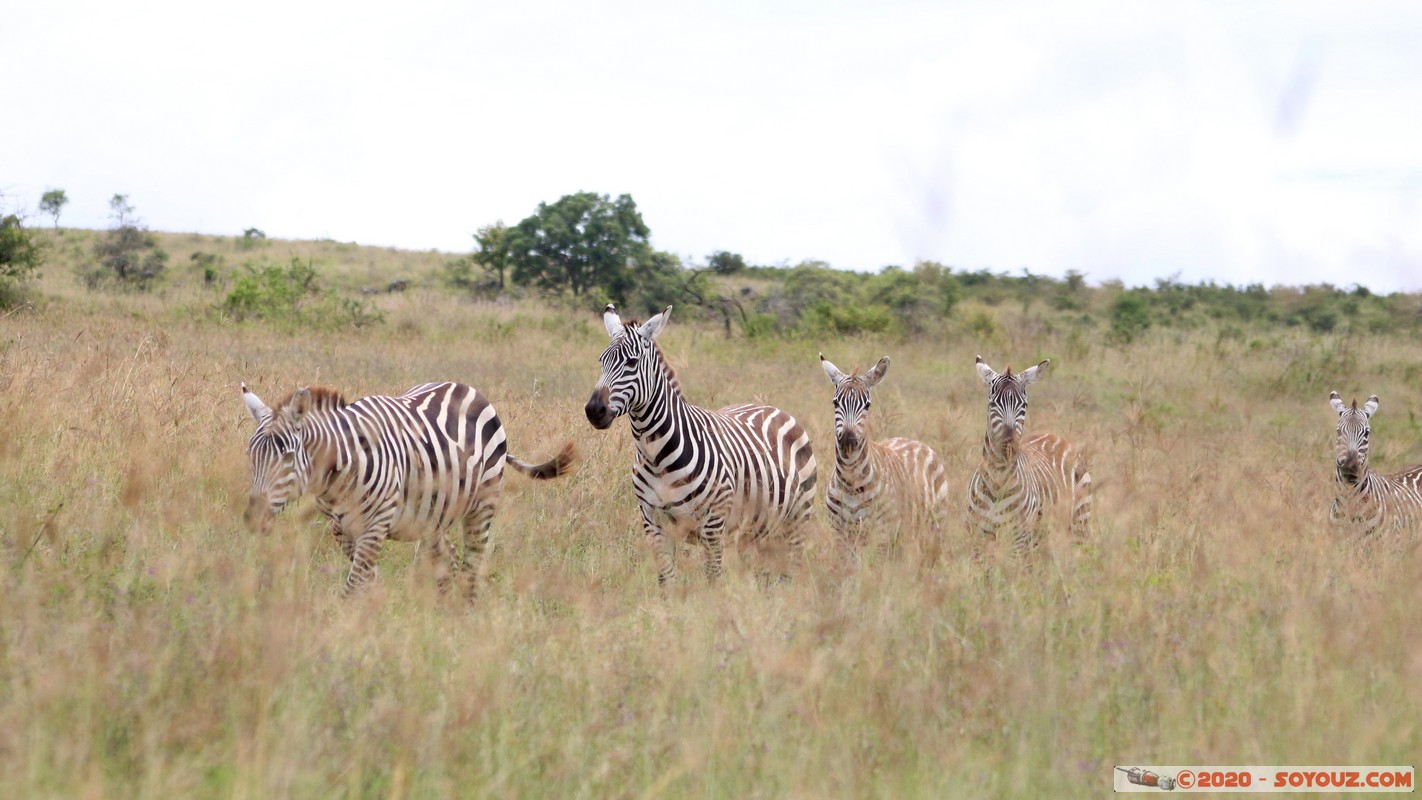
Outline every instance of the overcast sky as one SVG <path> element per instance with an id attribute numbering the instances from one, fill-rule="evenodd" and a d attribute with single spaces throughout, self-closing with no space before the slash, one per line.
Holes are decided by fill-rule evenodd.
<path id="1" fill-rule="evenodd" d="M 579 191 L 633 195 L 659 249 L 698 259 L 723 248 L 765 264 L 817 259 L 861 270 L 931 258 L 962 269 L 1062 274 L 1071 269 L 1140 286 L 1178 272 L 1184 281 L 1363 284 L 1378 291 L 1422 290 L 1422 3 L 715 2 L 248 2 L 236 4 L 43 0 L 7 4 L 0 29 L 0 190 L 34 212 L 45 188 L 64 188 L 71 200 L 62 224 L 104 228 L 111 195 L 122 191 L 154 230 L 234 234 L 252 225 L 281 238 L 325 238 L 410 248 L 468 251 L 475 229 L 499 219 L 515 224 L 541 202 Z"/>

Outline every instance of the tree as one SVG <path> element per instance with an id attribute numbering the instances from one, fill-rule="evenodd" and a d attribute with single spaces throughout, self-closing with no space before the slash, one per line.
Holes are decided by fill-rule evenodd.
<path id="1" fill-rule="evenodd" d="M 747 313 L 741 303 L 731 294 L 710 292 L 701 276 L 708 270 L 714 275 L 727 276 L 737 273 L 745 269 L 747 265 L 741 255 L 722 250 L 708 255 L 706 267 L 692 270 L 684 284 L 684 292 L 691 298 L 691 302 L 717 311 L 722 317 L 726 339 L 732 338 L 732 310 L 737 311 L 741 319 L 743 330 L 748 321 Z"/>
<path id="2" fill-rule="evenodd" d="M 621 303 L 632 286 L 632 266 L 648 261 L 650 233 L 630 195 L 622 194 L 614 202 L 605 195 L 584 192 L 565 196 L 552 204 L 540 203 L 535 213 L 507 231 L 508 264 L 511 278 L 517 283 L 530 283 L 549 291 L 569 291 L 575 298 L 593 290 Z"/>
<path id="3" fill-rule="evenodd" d="M 505 288 L 505 277 L 510 265 L 509 238 L 509 229 L 501 219 L 493 224 L 482 228 L 473 236 L 478 247 L 473 259 L 497 278 L 497 288 L 501 291 Z"/>
<path id="4" fill-rule="evenodd" d="M 82 275 L 87 285 L 94 289 L 107 282 L 114 281 L 123 286 L 147 290 L 166 267 L 168 254 L 158 246 L 155 238 L 134 214 L 134 209 L 125 194 L 115 194 L 110 201 L 112 228 L 95 242 L 94 252 L 99 263 Z"/>
<path id="5" fill-rule="evenodd" d="M 55 229 L 58 230 L 58 221 L 64 206 L 69 202 L 66 193 L 63 189 L 50 189 L 43 193 L 40 204 L 40 208 L 43 213 L 52 216 Z"/>
<path id="6" fill-rule="evenodd" d="M 0 215 L 0 307 L 7 307 L 18 304 L 22 298 L 21 285 L 31 278 L 41 262 L 43 246 L 25 226 L 22 218 L 17 214 Z"/>

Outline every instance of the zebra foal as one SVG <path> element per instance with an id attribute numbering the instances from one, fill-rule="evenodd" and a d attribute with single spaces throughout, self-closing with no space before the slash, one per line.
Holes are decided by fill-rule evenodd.
<path id="1" fill-rule="evenodd" d="M 884 379 L 891 361 L 886 355 L 870 370 L 846 374 L 820 354 L 821 366 L 834 387 L 834 406 L 836 458 L 835 469 L 827 487 L 825 500 L 833 530 L 844 543 L 864 539 L 870 528 L 887 524 L 894 535 L 903 528 L 926 528 L 936 523 L 948 497 L 946 470 L 934 450 L 915 440 L 895 437 L 876 442 L 871 436 L 869 420 L 873 389 Z"/>
<path id="2" fill-rule="evenodd" d="M 1059 494 L 1070 494 L 1072 501 L 1071 531 L 1078 539 L 1086 534 L 1091 512 L 1092 484 L 1084 456 L 1066 439 L 1050 433 L 1026 435 L 1027 387 L 1041 378 L 1049 366 L 1049 359 L 1015 375 L 1009 367 L 1003 375 L 996 372 L 978 355 L 975 368 L 988 390 L 988 424 L 982 450 L 982 461 L 969 482 L 968 507 L 970 527 L 992 539 L 1000 529 L 1012 529 L 1014 547 L 1019 553 L 1035 549 L 1040 541 L 1039 527 L 1044 508 L 1054 502 Z"/>
<path id="3" fill-rule="evenodd" d="M 507 453 L 505 432 L 492 404 L 472 386 L 449 382 L 422 384 L 399 396 L 367 396 L 348 403 L 337 391 L 323 387 L 302 388 L 270 409 L 242 383 L 242 400 L 258 425 L 247 446 L 251 473 L 250 496 L 245 518 L 249 528 L 266 530 L 277 513 L 303 493 L 311 492 L 319 509 L 332 521 L 332 529 L 351 565 L 343 589 L 347 596 L 370 580 L 385 539 L 422 541 L 427 545 L 441 592 L 447 590 L 451 579 L 451 548 L 446 533 L 462 520 L 465 540 L 461 567 L 468 573 L 467 596 L 471 601 L 477 592 L 481 565 L 506 463 L 535 479 L 551 479 L 568 473 L 576 456 L 571 441 L 551 460 L 541 464 L 526 463 Z"/>
<path id="4" fill-rule="evenodd" d="M 1399 530 L 1415 526 L 1422 517 L 1422 464 L 1389 475 L 1382 475 L 1369 466 L 1370 419 L 1380 403 L 1376 395 L 1370 396 L 1360 410 L 1355 398 L 1350 406 L 1344 404 L 1339 394 L 1335 391 L 1330 393 L 1330 405 L 1338 415 L 1335 442 L 1335 496 L 1330 506 L 1330 523 L 1341 528 L 1351 528 L 1361 539 L 1369 536 L 1386 525 Z"/>
<path id="5" fill-rule="evenodd" d="M 690 528 L 690 536 L 701 541 L 706 552 L 705 572 L 712 580 L 721 573 L 726 534 L 742 542 L 783 536 L 796 552 L 802 544 L 801 528 L 813 505 L 816 463 L 807 433 L 792 416 L 776 408 L 757 404 L 732 405 L 713 412 L 691 404 L 682 394 L 679 381 L 655 340 L 668 324 L 671 306 L 642 324 L 622 321 L 612 304 L 604 308 L 604 322 L 611 341 L 600 357 L 601 375 L 584 410 L 594 429 L 608 429 L 618 416 L 627 415 L 636 448 L 632 477 L 645 533 L 655 554 L 660 585 L 675 577 L 674 541 L 663 528 Z"/>

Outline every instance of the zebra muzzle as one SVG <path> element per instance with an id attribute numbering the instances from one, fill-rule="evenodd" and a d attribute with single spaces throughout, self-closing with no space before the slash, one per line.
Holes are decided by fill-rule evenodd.
<path id="1" fill-rule="evenodd" d="M 608 391 L 605 387 L 595 389 L 585 407 L 585 413 L 591 425 L 598 430 L 608 429 L 616 417 L 608 405 Z"/>
<path id="2" fill-rule="evenodd" d="M 274 518 L 269 502 L 263 497 L 259 495 L 252 495 L 249 500 L 244 516 L 244 522 L 249 530 L 253 532 L 265 532 L 269 529 Z"/>

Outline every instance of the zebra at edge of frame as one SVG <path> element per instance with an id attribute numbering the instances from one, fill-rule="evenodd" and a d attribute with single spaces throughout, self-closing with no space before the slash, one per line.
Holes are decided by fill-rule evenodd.
<path id="1" fill-rule="evenodd" d="M 834 387 L 835 468 L 826 488 L 825 502 L 834 532 L 845 543 L 864 541 L 874 528 L 887 527 L 891 537 L 906 529 L 924 531 L 936 527 L 948 500 L 946 469 L 936 452 L 919 441 L 898 437 L 877 441 L 871 436 L 870 413 L 873 389 L 884 379 L 891 361 L 887 355 L 868 371 L 845 373 L 820 354 L 821 365 Z"/>
<path id="2" fill-rule="evenodd" d="M 1354 533 L 1359 540 L 1368 538 L 1379 529 L 1390 526 L 1394 530 L 1413 529 L 1422 518 L 1422 464 L 1388 475 L 1380 474 L 1369 466 L 1370 420 L 1380 404 L 1378 397 L 1373 394 L 1360 409 L 1355 398 L 1350 406 L 1344 404 L 1339 394 L 1335 391 L 1330 393 L 1330 405 L 1338 415 L 1335 442 L 1335 496 L 1330 506 L 1329 519 L 1335 527 Z"/>
<path id="3" fill-rule="evenodd" d="M 1049 366 L 1049 359 L 1015 375 L 1010 368 L 999 375 L 978 355 L 975 368 L 988 390 L 988 424 L 982 447 L 982 461 L 970 480 L 968 490 L 968 526 L 992 540 L 1001 528 L 1012 529 L 1014 550 L 1020 554 L 1035 549 L 1040 542 L 1040 526 L 1044 508 L 1054 503 L 1059 493 L 1071 495 L 1071 531 L 1076 541 L 1081 541 L 1087 532 L 1092 506 L 1092 480 L 1083 454 L 1065 438 L 1049 433 L 1026 435 L 1027 387 L 1041 378 Z"/>
<path id="4" fill-rule="evenodd" d="M 808 435 L 792 415 L 771 406 L 744 403 L 712 411 L 691 404 L 682 394 L 679 382 L 655 340 L 667 327 L 671 306 L 643 323 L 622 321 L 611 303 L 604 308 L 604 324 L 612 341 L 600 356 L 601 375 L 584 410 L 591 425 L 599 430 L 608 428 L 618 417 L 627 414 L 636 448 L 632 477 L 645 533 L 656 557 L 659 584 L 664 585 L 675 576 L 674 554 L 676 543 L 663 527 L 688 528 L 689 537 L 701 540 L 706 554 L 705 570 L 711 580 L 721 574 L 726 534 L 738 544 L 760 543 L 783 537 L 796 555 L 803 545 L 803 526 L 813 505 L 816 464 Z"/>
<path id="5" fill-rule="evenodd" d="M 301 388 L 270 409 L 242 383 L 242 397 L 257 426 L 247 446 L 252 481 L 245 519 L 249 529 L 268 530 L 276 514 L 303 493 L 313 494 L 318 509 L 326 515 L 350 565 L 343 593 L 347 597 L 370 580 L 385 539 L 422 541 L 427 547 L 441 593 L 448 590 L 453 566 L 448 531 L 461 520 L 465 526 L 461 568 L 467 575 L 466 597 L 472 601 L 479 590 L 480 571 L 506 463 L 535 479 L 552 479 L 569 473 L 577 455 L 570 440 L 554 458 L 540 465 L 523 462 L 507 452 L 505 432 L 493 406 L 475 388 L 456 382 L 422 384 L 397 397 L 372 395 L 347 403 L 339 392 L 325 387 Z"/>

